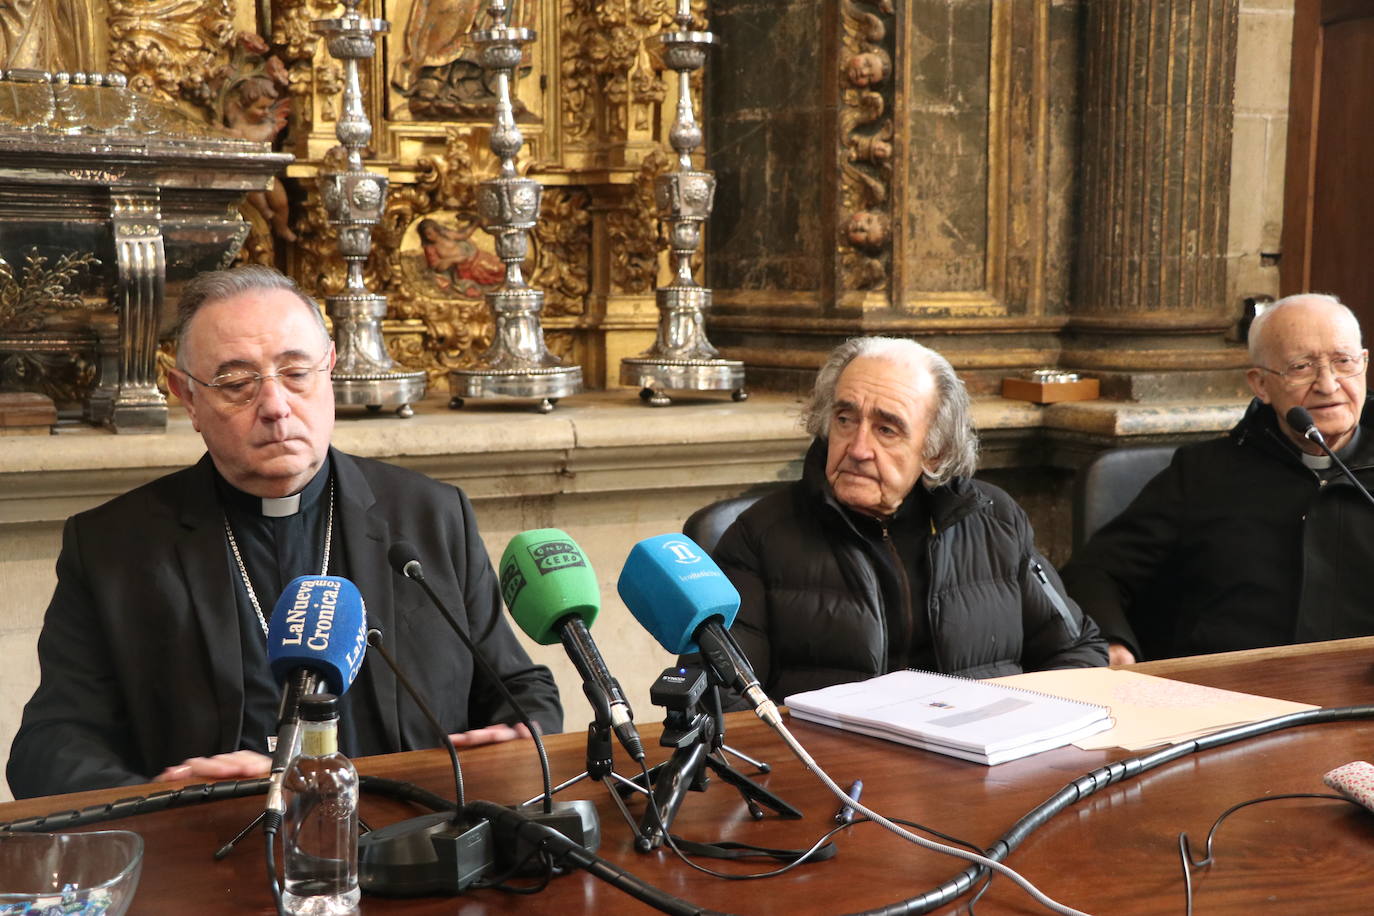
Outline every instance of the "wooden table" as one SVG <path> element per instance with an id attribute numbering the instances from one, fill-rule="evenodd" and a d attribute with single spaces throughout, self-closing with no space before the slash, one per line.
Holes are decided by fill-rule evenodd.
<path id="1" fill-rule="evenodd" d="M 1183 913 L 1178 833 L 1186 830 L 1199 849 L 1213 818 L 1232 803 L 1266 794 L 1325 791 L 1322 774 L 1351 760 L 1374 759 L 1374 720 L 1294 728 L 1181 759 L 1076 803 L 1029 837 L 1007 862 L 1060 902 L 1097 915 Z M 1245 809 L 1227 821 L 1218 835 L 1215 865 L 1194 875 L 1197 913 L 1333 914 L 1374 911 L 1369 852 L 1374 848 L 1374 813 L 1324 799 L 1273 802 Z M 863 801 L 885 815 L 915 820 L 982 845 L 991 844 L 1025 813 L 1081 774 L 1130 754 L 1063 749 L 989 767 L 792 720 L 793 732 L 840 784 L 863 778 Z M 721 881 L 692 871 L 663 849 L 642 855 L 601 785 L 583 782 L 569 793 L 597 800 L 603 833 L 602 855 L 670 893 L 715 910 L 746 914 L 855 913 L 917 896 L 961 871 L 964 863 L 913 847 L 872 824 L 857 825 L 838 838 L 838 856 L 778 878 L 748 882 Z M 142 879 L 131 913 L 269 913 L 259 834 L 219 863 L 210 854 L 262 807 L 259 797 L 218 802 L 113 822 L 143 834 L 147 847 Z M 1322 644 L 1157 662 L 1136 669 L 1176 679 L 1327 706 L 1374 703 L 1374 637 Z M 770 731 L 748 713 L 728 716 L 727 743 L 774 765 L 762 783 L 805 812 L 803 820 L 752 820 L 735 790 L 716 779 L 705 793 L 690 793 L 673 827 L 676 834 L 699 841 L 730 839 L 774 847 L 804 848 L 831 826 L 837 804 Z M 487 889 L 451 899 L 392 900 L 365 896 L 364 913 L 646 913 L 652 910 L 582 872 L 557 878 L 537 897 L 518 897 Z M 469 796 L 511 805 L 538 792 L 538 762 L 527 744 L 515 743 L 462 753 Z M 360 760 L 360 771 L 414 782 L 445 795 L 452 789 L 446 753 L 431 750 Z M 140 794 L 125 788 L 0 804 L 0 821 Z M 1047 912 L 1008 880 L 999 876 L 976 908 L 978 914 Z M 547 738 L 556 782 L 582 770 L 585 738 L 577 732 Z M 365 795 L 362 816 L 375 827 L 418 813 L 390 800 Z M 763 866 L 705 860 L 720 871 L 751 872 Z M 663 759 L 667 752 L 655 745 L 650 758 Z M 964 911 L 963 901 L 938 912 Z"/>

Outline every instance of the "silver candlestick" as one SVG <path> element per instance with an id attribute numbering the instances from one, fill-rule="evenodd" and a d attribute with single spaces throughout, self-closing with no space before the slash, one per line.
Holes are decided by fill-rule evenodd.
<path id="1" fill-rule="evenodd" d="M 474 368 L 450 370 L 451 407 L 460 408 L 465 397 L 504 397 L 540 399 L 539 410 L 548 413 L 559 398 L 582 391 L 581 366 L 565 364 L 547 349 L 540 320 L 544 299 L 543 291 L 529 287 L 521 269 L 529 249 L 528 232 L 537 224 L 543 188 L 537 181 L 517 175 L 515 159 L 523 145 L 523 136 L 515 121 L 511 95 L 512 74 L 523 58 L 523 46 L 535 40 L 534 30 L 509 27 L 507 0 L 490 0 L 487 10 L 493 27 L 471 33 L 483 69 L 494 78 L 496 99 L 495 122 L 488 146 L 501 162 L 498 176 L 480 183 L 476 200 L 484 231 L 493 237 L 497 255 L 505 263 L 505 277 L 500 287 L 484 295 L 494 319 L 493 341 Z"/>
<path id="2" fill-rule="evenodd" d="M 339 249 L 347 264 L 346 288 L 341 293 L 324 297 L 332 321 L 337 357 L 333 375 L 336 404 L 365 406 L 374 411 L 385 405 L 398 405 L 396 413 L 403 418 L 413 416 L 412 403 L 424 397 L 427 377 L 423 371 L 400 371 L 386 350 L 380 324 L 387 311 L 387 296 L 368 292 L 364 278 L 364 265 L 372 247 L 371 230 L 380 222 L 388 190 L 388 177 L 364 169 L 361 152 L 371 140 L 373 130 L 363 105 L 357 61 L 372 58 L 376 50 L 375 34 L 389 32 L 390 24 L 386 20 L 361 17 L 357 11 L 359 0 L 344 0 L 345 12 L 342 18 L 311 21 L 313 31 L 326 37 L 329 53 L 343 63 L 345 80 L 342 113 L 336 124 L 336 136 L 347 152 L 347 167 L 341 171 L 320 176 L 320 190 L 330 223 L 337 229 Z"/>
<path id="3" fill-rule="evenodd" d="M 700 243 L 702 226 L 712 211 L 715 181 L 713 172 L 693 169 L 691 154 L 703 141 L 702 130 L 695 120 L 690 90 L 690 74 L 704 65 L 707 50 L 716 40 L 711 32 L 691 31 L 690 0 L 678 0 L 674 31 L 662 35 L 665 65 L 678 73 L 678 98 L 676 119 L 670 133 L 670 143 L 678 155 L 678 170 L 658 177 L 655 183 L 656 212 L 668 232 L 674 275 L 672 283 L 655 291 L 659 317 L 655 345 L 638 357 L 621 360 L 621 384 L 641 386 L 640 397 L 653 406 L 666 406 L 672 402 L 664 390 L 732 390 L 735 401 L 745 400 L 743 362 L 723 359 L 707 338 L 703 320 L 711 302 L 711 290 L 695 283 L 690 262 Z"/>

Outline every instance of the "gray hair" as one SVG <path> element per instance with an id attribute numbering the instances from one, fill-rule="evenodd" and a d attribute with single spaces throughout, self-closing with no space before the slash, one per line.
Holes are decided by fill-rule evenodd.
<path id="1" fill-rule="evenodd" d="M 329 341 L 329 335 L 322 316 L 314 300 L 300 289 L 294 280 L 272 268 L 253 263 L 226 270 L 209 271 L 199 274 L 184 287 L 177 306 L 176 363 L 178 368 L 185 370 L 184 356 L 189 329 L 192 319 L 203 307 L 248 293 L 280 289 L 290 292 L 309 310 L 325 339 Z"/>
<path id="2" fill-rule="evenodd" d="M 1269 320 L 1275 313 L 1283 309 L 1315 300 L 1323 301 L 1339 308 L 1359 332 L 1359 322 L 1354 314 L 1337 296 L 1323 293 L 1298 293 L 1280 299 L 1268 305 L 1253 318 L 1247 333 L 1247 345 L 1249 358 L 1252 365 L 1259 366 L 1263 360 L 1263 331 Z"/>
<path id="3" fill-rule="evenodd" d="M 910 339 L 874 336 L 853 338 L 833 350 L 817 374 L 811 399 L 803 410 L 802 418 L 808 433 L 819 438 L 827 437 L 834 405 L 835 392 L 841 373 L 854 359 L 865 357 L 886 360 L 911 371 L 929 371 L 935 383 L 935 406 L 922 457 L 926 484 L 930 487 L 942 485 L 957 476 L 971 477 L 977 468 L 978 437 L 972 421 L 968 392 L 948 360 L 935 351 Z"/>

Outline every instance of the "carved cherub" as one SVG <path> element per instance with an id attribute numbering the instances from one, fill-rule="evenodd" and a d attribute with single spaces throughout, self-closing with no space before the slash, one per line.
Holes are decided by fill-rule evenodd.
<path id="1" fill-rule="evenodd" d="M 877 85 L 883 82 L 890 76 L 891 62 L 887 52 L 880 48 L 869 48 L 851 56 L 846 63 L 846 73 L 851 84 L 861 89 Z"/>
<path id="2" fill-rule="evenodd" d="M 291 100 L 282 93 L 278 81 L 270 75 L 249 75 L 230 86 L 224 110 L 224 122 L 228 132 L 245 139 L 272 143 L 287 123 Z M 297 236 L 289 226 L 289 203 L 280 175 L 266 191 L 255 191 L 248 194 L 248 201 L 259 210 L 271 226 L 274 234 L 288 242 L 296 242 Z"/>
<path id="3" fill-rule="evenodd" d="M 849 154 L 848 159 L 852 162 L 865 161 L 881 168 L 886 172 L 890 170 L 893 151 L 892 141 L 894 132 L 893 123 L 889 120 L 882 125 L 876 133 L 866 135 L 852 134 L 848 137 Z"/>
<path id="4" fill-rule="evenodd" d="M 862 210 L 853 214 L 846 225 L 845 231 L 847 240 L 857 249 L 874 253 L 882 251 L 888 243 L 890 232 L 890 218 L 883 212 L 872 210 Z"/>

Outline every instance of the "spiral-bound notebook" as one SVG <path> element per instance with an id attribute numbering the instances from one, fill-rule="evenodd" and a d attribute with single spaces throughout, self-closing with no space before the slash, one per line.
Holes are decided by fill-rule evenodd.
<path id="1" fill-rule="evenodd" d="M 841 684 L 788 696 L 784 703 L 797 718 L 890 740 L 985 764 L 993 765 L 1067 744 L 1111 727 L 1113 719 L 1107 707 L 989 682 L 915 670 L 902 670 L 859 682 Z"/>

